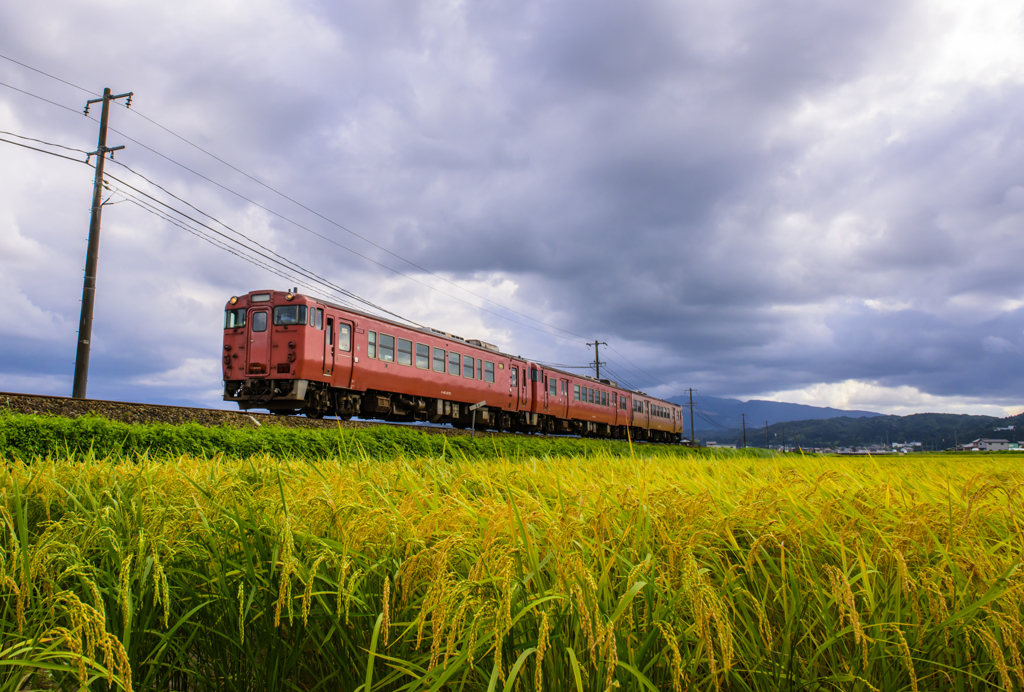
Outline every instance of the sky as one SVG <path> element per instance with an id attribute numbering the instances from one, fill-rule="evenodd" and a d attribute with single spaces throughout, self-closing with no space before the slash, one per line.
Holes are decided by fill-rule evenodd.
<path id="1" fill-rule="evenodd" d="M 0 137 L 80 159 L 77 163 L 0 141 L 0 391 L 71 395 L 93 174 L 80 153 L 31 142 L 25 137 L 84 151 L 96 149 L 98 111 L 80 112 L 103 88 L 134 93 L 131 108 L 112 107 L 108 146 L 126 145 L 109 163 L 100 252 L 89 397 L 222 407 L 219 363 L 223 306 L 230 296 L 262 288 L 291 288 L 332 300 L 339 287 L 409 319 L 548 363 L 587 366 L 594 358 L 586 342 L 603 341 L 604 374 L 657 396 L 672 397 L 691 387 L 702 395 L 762 399 L 901 414 L 930 411 L 1004 416 L 1024 412 L 1024 1 L 822 1 L 818 0 L 419 2 L 53 0 L 0 6 Z M 143 193 L 287 258 L 335 287 L 279 276 L 170 223 L 139 204 Z"/>

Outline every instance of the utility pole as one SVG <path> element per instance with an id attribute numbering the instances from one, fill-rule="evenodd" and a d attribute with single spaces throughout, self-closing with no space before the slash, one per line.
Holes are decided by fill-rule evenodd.
<path id="1" fill-rule="evenodd" d="M 746 445 L 745 426 L 745 414 L 741 414 L 742 428 L 742 440 L 743 448 L 746 448 L 747 444 Z"/>
<path id="2" fill-rule="evenodd" d="M 107 154 L 124 148 L 124 145 L 111 148 L 106 147 L 109 106 L 110 102 L 122 98 L 128 98 L 126 106 L 130 107 L 132 92 L 112 96 L 110 88 L 105 88 L 102 98 L 87 101 L 84 113 L 88 115 L 90 104 L 102 102 L 97 150 L 87 156 L 96 156 L 93 198 L 85 268 L 80 321 L 73 385 L 73 398 L 84 399 L 86 395 L 90 354 L 90 346 L 95 296 L 101 220 L 103 179 L 105 158 Z"/>
<path id="3" fill-rule="evenodd" d="M 595 368 L 596 375 L 595 379 L 600 380 L 601 379 L 600 370 L 600 366 L 604 364 L 599 360 L 599 345 L 609 345 L 605 342 L 596 341 L 592 343 L 587 343 L 588 346 L 594 346 L 595 352 L 595 360 L 592 364 Z"/>
<path id="4" fill-rule="evenodd" d="M 694 423 L 692 387 L 689 390 L 689 404 L 690 412 L 691 434 L 691 443 L 696 446 L 696 443 Z"/>

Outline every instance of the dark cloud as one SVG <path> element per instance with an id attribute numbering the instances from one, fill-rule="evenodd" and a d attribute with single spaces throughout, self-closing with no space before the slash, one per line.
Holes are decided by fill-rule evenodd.
<path id="1" fill-rule="evenodd" d="M 422 322 L 498 340 L 513 351 L 558 362 L 591 360 L 582 339 L 551 338 L 429 290 L 423 283 L 477 305 L 481 299 L 422 271 L 427 269 L 574 334 L 617 343 L 609 367 L 632 384 L 670 395 L 689 385 L 719 395 L 757 394 L 856 379 L 948 397 L 1011 399 L 1023 384 L 1011 365 L 1023 346 L 1020 224 L 1024 219 L 1023 89 L 1011 75 L 1021 56 L 984 53 L 992 68 L 965 72 L 975 53 L 950 61 L 946 37 L 964 22 L 932 23 L 918 4 L 834 2 L 612 3 L 330 3 L 266 1 L 239 12 L 213 3 L 122 7 L 116 13 L 90 4 L 58 3 L 43 13 L 24 4 L 0 10 L 0 41 L 5 53 L 89 88 L 134 89 L 139 111 L 346 227 L 333 225 L 131 113 L 115 109 L 111 139 L 129 146 L 119 158 L 236 230 L 341 285 Z M 106 211 L 93 380 L 97 392 L 170 400 L 216 390 L 220 311 L 225 297 L 257 287 L 293 285 L 123 203 Z M 7 381 L 37 374 L 54 387 L 73 355 L 89 194 L 88 169 L 20 152 L 0 160 L 0 180 L 18 183 L 0 196 L 0 232 L 22 260 L 0 258 L 0 288 L 17 291 L 40 337 L 11 326 L 0 328 Z M 95 142 L 95 122 L 0 88 L 0 128 L 84 147 Z M 0 79 L 77 109 L 87 95 L 0 60 Z M 203 180 L 127 136 L 324 236 L 326 240 Z M 144 189 L 149 185 L 114 165 L 109 171 Z M 101 30 L 116 39 L 97 47 L 91 38 Z M 487 309 L 538 326 L 490 303 Z M 416 278 L 413 282 L 354 253 Z"/>

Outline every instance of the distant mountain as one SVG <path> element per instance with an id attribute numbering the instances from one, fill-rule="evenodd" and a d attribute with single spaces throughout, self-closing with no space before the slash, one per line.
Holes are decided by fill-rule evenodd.
<path id="1" fill-rule="evenodd" d="M 1024 414 L 1006 418 L 973 415 L 925 413 L 905 416 L 840 417 L 824 419 L 780 422 L 770 425 L 766 432 L 763 422 L 760 428 L 747 426 L 746 441 L 748 446 L 764 447 L 768 440 L 772 446 L 780 445 L 784 439 L 788 446 L 798 445 L 805 448 L 866 446 L 891 442 L 921 442 L 925 449 L 945 449 L 979 438 L 1001 438 L 1014 442 L 1024 439 Z M 697 438 L 703 442 L 713 440 L 721 445 L 742 443 L 742 432 L 738 429 L 725 430 L 697 424 Z"/>
<path id="2" fill-rule="evenodd" d="M 706 430 L 741 429 L 741 414 L 746 414 L 746 424 L 748 428 L 764 428 L 766 421 L 771 424 L 795 421 L 817 420 L 844 417 L 856 418 L 881 416 L 876 412 L 853 410 L 841 410 L 828 407 L 818 407 L 807 405 L 759 400 L 743 401 L 736 399 L 701 396 L 694 396 L 694 424 L 698 431 Z M 682 405 L 685 409 L 686 429 L 689 430 L 689 395 L 681 395 L 667 400 Z"/>

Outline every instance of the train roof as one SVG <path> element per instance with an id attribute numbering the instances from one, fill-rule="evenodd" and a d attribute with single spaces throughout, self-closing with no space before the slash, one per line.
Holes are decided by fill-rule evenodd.
<path id="1" fill-rule="evenodd" d="M 547 370 L 556 372 L 573 378 L 586 380 L 614 388 L 632 395 L 641 396 L 653 401 L 681 408 L 681 405 L 654 397 L 642 391 L 629 389 L 607 379 L 600 379 L 586 375 L 567 372 L 558 368 L 549 366 L 534 360 L 502 351 L 496 345 L 476 339 L 469 339 L 430 327 L 422 326 L 414 323 L 410 326 L 389 318 L 372 314 L 350 307 L 344 306 L 306 294 L 301 294 L 296 291 L 280 291 L 272 289 L 249 291 L 246 296 L 262 293 L 291 293 L 297 297 L 301 296 L 336 309 L 393 325 L 405 329 L 421 333 L 428 336 L 441 337 L 465 343 L 469 346 L 482 349 L 503 356 L 541 365 Z"/>

